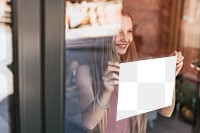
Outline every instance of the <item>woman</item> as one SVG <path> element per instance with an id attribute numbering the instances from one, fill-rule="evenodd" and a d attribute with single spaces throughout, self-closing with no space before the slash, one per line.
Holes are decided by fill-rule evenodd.
<path id="1" fill-rule="evenodd" d="M 77 84 L 79 88 L 80 96 L 80 107 L 82 115 L 83 122 L 85 126 L 89 129 L 88 132 L 103 133 L 146 133 L 146 114 L 139 115 L 134 117 L 125 119 L 120 121 L 115 121 L 116 117 L 117 98 L 118 92 L 118 86 L 117 88 L 119 77 L 119 62 L 133 61 L 137 60 L 137 54 L 135 46 L 133 39 L 133 34 L 134 30 L 131 15 L 127 11 L 123 10 L 122 13 L 122 21 L 121 28 L 115 39 L 115 45 L 109 45 L 105 43 L 96 47 L 92 52 L 94 52 L 92 58 L 91 62 L 86 65 L 82 65 L 77 72 Z M 160 114 L 169 117 L 172 113 L 174 108 L 175 98 L 175 92 L 173 98 L 173 103 L 171 106 L 157 110 Z M 176 75 L 179 73 L 183 65 L 183 57 L 180 52 L 175 51 L 172 55 L 177 55 L 177 64 Z"/>

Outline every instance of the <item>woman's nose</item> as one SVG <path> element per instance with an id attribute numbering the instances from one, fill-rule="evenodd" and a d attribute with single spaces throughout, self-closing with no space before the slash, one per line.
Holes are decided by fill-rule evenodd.
<path id="1" fill-rule="evenodd" d="M 128 38 L 126 34 L 123 34 L 121 40 L 122 41 L 128 41 Z"/>

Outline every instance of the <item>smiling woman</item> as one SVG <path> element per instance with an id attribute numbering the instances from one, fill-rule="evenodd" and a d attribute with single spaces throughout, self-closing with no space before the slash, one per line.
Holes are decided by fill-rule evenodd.
<path id="1" fill-rule="evenodd" d="M 133 42 L 133 38 L 132 34 L 133 30 L 132 25 L 131 18 L 127 16 L 123 16 L 122 19 L 122 25 L 120 31 L 119 31 L 117 36 L 116 39 L 116 49 L 119 54 L 120 55 L 124 55 L 126 52 L 130 44 Z"/>
<path id="2" fill-rule="evenodd" d="M 80 66 L 77 71 L 76 78 L 77 85 L 79 89 L 80 103 L 80 109 L 83 123 L 88 130 L 89 133 L 95 133 L 93 132 L 102 133 L 146 133 L 146 125 L 147 119 L 146 114 L 143 114 L 128 118 L 118 121 L 116 121 L 117 101 L 118 93 L 119 71 L 119 63 L 137 60 L 137 53 L 135 45 L 133 38 L 134 29 L 133 28 L 133 20 L 130 14 L 126 10 L 122 10 L 121 25 L 119 32 L 113 40 L 115 41 L 111 42 L 105 40 L 103 44 L 95 44 L 90 56 L 90 61 L 84 65 Z M 159 113 L 163 115 L 168 117 L 172 114 L 174 107 L 175 99 L 175 95 L 172 101 L 174 102 L 171 106 L 158 110 Z M 183 55 L 179 52 L 175 52 L 172 54 L 177 56 L 177 67 L 176 74 L 178 74 L 183 64 Z"/>
<path id="3" fill-rule="evenodd" d="M 76 79 L 79 90 L 80 96 L 80 108 L 84 125 L 89 129 L 88 132 L 109 133 L 115 132 L 116 133 L 120 132 L 127 133 L 146 133 L 146 114 L 139 115 L 134 117 L 125 119 L 117 122 L 116 118 L 117 98 L 118 92 L 119 64 L 120 62 L 135 61 L 137 60 L 137 54 L 135 44 L 133 40 L 133 23 L 131 15 L 125 10 L 122 10 L 121 25 L 119 32 L 116 37 L 113 43 L 105 43 L 100 45 L 96 45 L 96 47 L 91 51 L 93 52 L 91 57 L 93 57 L 92 61 L 85 65 L 80 66 L 78 70 Z M 84 79 L 81 77 L 85 77 Z"/>
<path id="4" fill-rule="evenodd" d="M 121 62 L 134 61 L 138 59 L 135 43 L 133 39 L 133 35 L 135 31 L 134 26 L 133 19 L 131 15 L 126 9 L 122 10 L 121 24 L 121 28 L 116 38 L 116 49 L 120 57 Z"/>

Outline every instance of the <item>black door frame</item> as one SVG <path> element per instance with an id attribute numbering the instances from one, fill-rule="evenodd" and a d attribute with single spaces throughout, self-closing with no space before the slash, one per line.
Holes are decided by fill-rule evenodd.
<path id="1" fill-rule="evenodd" d="M 13 0 L 12 3 L 12 24 L 13 32 L 14 64 L 13 62 L 14 70 L 14 94 L 15 104 L 14 133 L 64 133 L 64 85 L 65 67 L 64 63 L 65 58 L 64 54 L 65 50 L 65 0 Z"/>
<path id="2" fill-rule="evenodd" d="M 65 0 L 45 0 L 44 3 L 44 58 L 44 68 L 45 72 L 44 76 L 45 82 L 44 86 L 45 90 L 45 129 L 46 129 L 45 133 L 64 133 L 64 101 L 64 97 L 65 65 L 65 10 Z"/>
<path id="3" fill-rule="evenodd" d="M 13 21 L 12 19 L 13 27 L 13 38 L 14 52 L 15 60 L 17 57 L 17 62 L 14 62 L 14 66 L 18 68 L 14 70 L 14 79 L 17 83 L 15 82 L 14 86 L 15 104 L 15 112 L 17 113 L 15 116 L 15 131 L 19 133 L 40 133 L 41 123 L 41 77 L 41 45 L 41 34 L 40 29 L 41 25 L 40 20 L 40 16 L 41 12 L 40 7 L 40 1 L 38 0 L 31 1 L 19 0 L 12 0 L 13 11 Z"/>

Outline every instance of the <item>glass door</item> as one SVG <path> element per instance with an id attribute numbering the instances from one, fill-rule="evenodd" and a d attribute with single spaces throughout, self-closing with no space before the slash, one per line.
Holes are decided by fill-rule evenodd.
<path id="1" fill-rule="evenodd" d="M 66 25 L 65 29 L 66 37 L 65 36 L 66 42 L 65 48 L 66 62 L 66 69 L 65 75 L 66 76 L 65 87 L 65 133 L 75 132 L 78 133 L 82 133 L 87 131 L 84 125 L 82 120 L 80 98 L 80 88 L 77 84 L 77 72 L 79 67 L 87 64 L 93 57 L 92 57 L 95 52 L 95 47 L 99 47 L 99 54 L 104 54 L 100 52 L 101 50 L 101 46 L 106 45 L 105 47 L 110 47 L 112 40 L 112 36 L 116 36 L 116 31 L 119 25 L 120 19 L 120 14 L 122 7 L 121 1 L 111 0 L 113 1 L 66 1 L 66 14 L 65 25 Z M 87 78 L 87 75 L 82 75 L 82 79 Z"/>
<path id="2" fill-rule="evenodd" d="M 191 83 L 190 80 L 183 78 L 186 75 L 194 77 L 196 75 L 190 75 L 191 70 L 190 65 L 191 61 L 190 56 L 199 56 L 199 54 L 189 54 L 184 51 L 192 52 L 192 49 L 198 53 L 200 52 L 197 45 L 199 38 L 196 33 L 193 37 L 193 41 L 191 41 L 191 33 L 183 31 L 185 26 L 183 21 L 187 19 L 189 24 L 194 16 L 198 16 L 198 11 L 197 7 L 194 14 L 194 6 L 198 7 L 198 0 L 184 1 L 175 0 L 161 1 L 130 0 L 120 1 L 111 0 L 101 1 L 75 1 L 71 0 L 66 2 L 65 29 L 65 39 L 66 43 L 65 50 L 66 63 L 65 74 L 65 86 L 64 90 L 65 108 L 64 116 L 65 123 L 64 127 L 66 133 L 74 132 L 78 133 L 100 131 L 102 127 L 103 120 L 101 118 L 100 122 L 93 125 L 89 122 L 90 118 L 87 117 L 90 105 L 93 105 L 94 109 L 98 102 L 99 95 L 98 90 L 95 90 L 94 86 L 99 87 L 101 82 L 101 78 L 97 78 L 97 74 L 101 75 L 101 72 L 103 68 L 102 61 L 96 58 L 102 56 L 104 61 L 107 61 L 105 55 L 105 49 L 101 47 L 105 44 L 107 49 L 111 45 L 116 43 L 115 37 L 122 33 L 120 31 L 121 10 L 125 10 L 129 12 L 132 17 L 133 27 L 133 33 L 132 33 L 139 60 L 150 59 L 160 57 L 168 57 L 174 50 L 182 52 L 185 58 L 184 63 L 184 67 L 176 78 L 176 98 L 175 107 L 171 117 L 167 118 L 161 115 L 156 111 L 148 112 L 146 121 L 147 123 L 146 127 L 148 133 L 161 132 L 173 132 L 192 133 L 191 119 L 195 116 L 194 115 L 190 107 L 194 105 L 194 98 L 196 86 L 196 81 Z M 183 15 L 186 9 L 189 9 L 190 13 Z M 184 100 L 188 101 L 189 106 L 185 106 Z M 199 28 L 194 28 L 193 32 L 197 33 Z M 181 96 L 189 91 L 188 96 Z M 188 118 L 183 118 L 187 111 Z M 187 2 L 191 2 L 191 7 L 189 8 Z M 87 80 L 88 75 L 92 80 Z M 87 83 L 80 84 L 81 80 L 82 81 Z M 186 41 L 192 43 L 185 44 Z M 88 98 L 90 102 L 85 102 Z M 107 108 L 106 103 L 103 107 Z M 191 14 L 192 15 L 188 17 L 187 14 Z M 188 47 L 192 47 L 193 48 L 189 50 Z M 83 88 L 88 91 L 82 91 Z M 100 92 L 100 101 L 102 96 Z M 186 30 L 191 30 L 191 27 Z M 110 118 L 108 113 L 107 118 Z M 110 128 L 111 133 L 113 128 Z M 106 111 L 109 112 L 110 108 Z M 113 37 L 115 41 L 113 43 Z M 189 46 L 186 48 L 185 45 Z"/>
<path id="3" fill-rule="evenodd" d="M 1 1 L 0 2 L 0 37 L 1 35 L 0 44 L 0 85 L 1 83 L 0 90 L 0 132 L 9 133 L 13 133 L 14 131 L 14 95 L 14 89 L 13 62 L 13 52 L 12 33 L 12 29 L 11 25 L 12 21 L 11 12 L 11 1 L 7 0 L 3 0 Z"/>
<path id="4" fill-rule="evenodd" d="M 194 133 L 198 133 L 200 130 L 199 122 L 200 120 L 200 114 L 199 110 L 200 106 L 199 101 L 200 97 L 199 84 L 200 79 L 199 74 L 199 70 L 200 70 L 199 66 L 200 58 L 200 30 L 199 32 L 200 24 L 200 1 L 198 0 L 185 0 L 183 8 L 183 15 L 181 21 L 181 32 L 180 41 L 181 47 L 184 51 L 185 55 L 188 55 L 185 60 L 187 63 L 184 68 L 184 78 L 187 82 L 189 80 L 191 84 L 195 84 L 197 86 L 192 91 L 196 94 L 192 96 L 192 100 L 193 102 L 182 103 L 183 105 L 187 110 L 193 112 L 191 113 L 193 117 L 189 117 L 189 119 L 183 111 L 182 113 L 182 117 L 187 121 L 191 119 L 191 124 L 193 127 L 192 132 Z M 192 87 L 187 89 L 192 90 Z"/>

